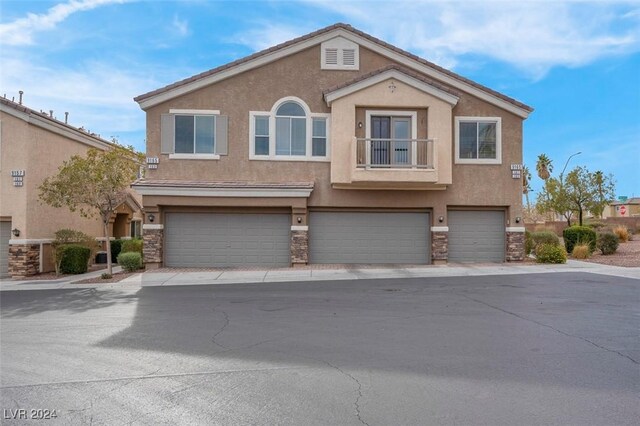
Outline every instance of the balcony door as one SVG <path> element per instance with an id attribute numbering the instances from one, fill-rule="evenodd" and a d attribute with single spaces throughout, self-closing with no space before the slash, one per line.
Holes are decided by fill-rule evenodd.
<path id="1" fill-rule="evenodd" d="M 411 165 L 410 143 L 411 133 L 411 117 L 381 116 L 371 116 L 371 159 L 370 164 L 382 166 L 385 165 Z"/>

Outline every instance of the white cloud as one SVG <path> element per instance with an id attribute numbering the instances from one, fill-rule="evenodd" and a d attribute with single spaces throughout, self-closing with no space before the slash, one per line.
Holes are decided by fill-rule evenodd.
<path id="1" fill-rule="evenodd" d="M 35 33 L 53 29 L 71 15 L 77 12 L 90 10 L 107 4 L 116 3 L 122 3 L 127 0 L 71 0 L 66 3 L 53 6 L 44 14 L 38 14 L 28 13 L 26 17 L 18 19 L 12 22 L 4 24 L 0 24 L 0 37 L 4 45 L 28 45 L 33 44 L 33 37 Z"/>
<path id="2" fill-rule="evenodd" d="M 318 28 L 311 28 L 307 30 L 303 28 L 283 25 L 277 25 L 264 22 L 262 23 L 252 23 L 253 28 L 234 35 L 228 42 L 245 45 L 257 51 L 265 49 L 305 34 Z"/>
<path id="3" fill-rule="evenodd" d="M 187 19 L 183 20 L 181 19 L 176 15 L 175 14 L 172 22 L 172 26 L 174 30 L 179 36 L 183 37 L 188 35 L 189 33 L 189 27 Z"/>
<path id="4" fill-rule="evenodd" d="M 69 112 L 69 124 L 77 127 L 81 126 L 106 138 L 123 133 L 129 133 L 132 140 L 122 140 L 122 142 L 134 144 L 140 149 L 144 148 L 141 143 L 144 138 L 145 123 L 144 114 L 133 100 L 132 97 L 164 85 L 146 72 L 126 70 L 116 64 L 94 62 L 73 64 L 73 68 L 62 66 L 50 66 L 28 58 L 7 55 L 0 58 L 3 64 L 3 92 L 10 98 L 17 95 L 19 90 L 24 90 L 24 105 L 36 110 L 54 111 L 54 116 L 63 121 L 65 111 Z M 175 80 L 177 76 L 167 76 L 169 81 Z"/>
<path id="5" fill-rule="evenodd" d="M 541 78 L 552 68 L 558 66 L 575 67 L 584 65 L 606 56 L 640 51 L 640 31 L 633 21 L 639 12 L 622 3 L 570 2 L 550 2 L 536 1 L 518 2 L 490 1 L 476 2 L 414 1 L 393 3 L 369 1 L 346 3 L 321 0 L 309 0 L 313 5 L 339 14 L 356 27 L 377 37 L 424 57 L 445 67 L 455 67 L 464 55 L 477 55 L 511 64 L 534 78 Z M 277 28 L 270 27 L 268 33 L 277 33 Z M 383 11 L 384 19 L 380 19 L 379 11 Z"/>

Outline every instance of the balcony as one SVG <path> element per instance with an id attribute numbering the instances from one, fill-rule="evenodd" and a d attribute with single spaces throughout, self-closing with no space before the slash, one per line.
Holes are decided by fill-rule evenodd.
<path id="1" fill-rule="evenodd" d="M 435 169 L 434 148 L 434 139 L 386 139 L 364 138 L 356 138 L 356 148 L 357 168 L 372 169 Z"/>
<path id="2" fill-rule="evenodd" d="M 445 185 L 439 181 L 438 162 L 438 145 L 436 139 L 390 139 L 362 138 L 352 137 L 352 143 L 349 147 L 350 159 L 339 156 L 332 155 L 332 184 L 333 188 L 354 189 L 403 190 L 434 190 L 445 189 Z"/>

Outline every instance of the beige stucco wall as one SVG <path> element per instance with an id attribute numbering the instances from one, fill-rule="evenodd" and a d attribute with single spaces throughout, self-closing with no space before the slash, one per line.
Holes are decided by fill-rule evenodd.
<path id="1" fill-rule="evenodd" d="M 451 105 L 431 95 L 416 89 L 396 79 L 389 79 L 336 100 L 331 105 L 331 182 L 339 184 L 355 181 L 410 182 L 429 182 L 443 184 L 451 183 L 452 158 L 451 153 Z M 417 137 L 435 139 L 435 149 L 437 157 L 436 170 L 356 170 L 356 149 L 354 137 L 357 133 L 357 122 L 361 119 L 355 110 L 368 110 L 359 106 L 375 105 L 377 109 L 398 110 L 414 109 L 427 110 L 425 123 L 421 122 L 425 117 L 421 114 L 417 116 L 416 131 Z M 396 88 L 392 91 L 388 89 L 392 80 Z M 362 120 L 365 126 L 369 124 Z M 421 130 L 427 133 L 422 134 Z"/>
<path id="2" fill-rule="evenodd" d="M 79 213 L 72 213 L 66 208 L 55 208 L 40 202 L 38 187 L 46 177 L 55 174 L 64 161 L 75 155 L 84 155 L 89 148 L 89 146 L 29 123 L 18 117 L 4 112 L 0 112 L 2 139 L 1 154 L 1 186 L 0 217 L 11 218 L 13 228 L 18 228 L 21 233 L 18 239 L 49 239 L 54 237 L 54 232 L 63 228 L 75 229 L 97 237 L 103 236 L 102 227 L 98 219 L 89 219 L 81 217 Z M 25 170 L 24 187 L 14 187 L 10 170 Z"/>
<path id="3" fill-rule="evenodd" d="M 521 201 L 521 180 L 511 178 L 510 164 L 522 164 L 522 119 L 513 114 L 456 89 L 460 98 L 458 104 L 449 112 L 444 106 L 425 96 L 411 93 L 417 100 L 435 106 L 428 128 L 430 133 L 438 134 L 439 179 L 450 183 L 444 191 L 415 191 L 333 189 L 331 185 L 331 164 L 327 162 L 309 162 L 249 160 L 249 111 L 269 111 L 277 100 L 287 96 L 295 96 L 304 100 L 313 112 L 322 113 L 332 112 L 324 102 L 322 92 L 341 83 L 391 64 L 389 59 L 360 46 L 360 71 L 333 71 L 320 69 L 320 47 L 316 46 L 272 63 L 154 106 L 147 110 L 147 155 L 161 159 L 158 169 L 146 171 L 149 179 L 268 181 L 276 182 L 299 181 L 314 181 L 315 187 L 308 201 L 309 208 L 335 207 L 352 208 L 413 208 L 434 209 L 432 217 L 445 216 L 447 207 L 466 206 L 487 206 L 505 208 L 509 206 L 507 217 L 512 226 L 516 216 L 522 216 Z M 216 109 L 229 116 L 229 154 L 218 160 L 169 160 L 168 155 L 160 153 L 160 115 L 172 109 Z M 453 149 L 453 121 L 455 116 L 489 116 L 502 118 L 502 165 L 454 165 L 451 160 Z M 332 128 L 343 119 L 348 121 L 343 128 L 354 129 L 354 114 L 337 114 L 334 109 L 332 116 Z M 332 141 L 332 147 L 334 160 L 342 148 L 339 141 Z M 365 106 L 378 106 L 378 100 L 372 96 L 358 102 L 366 102 Z M 384 102 L 398 105 L 402 100 L 388 99 Z M 144 196 L 144 207 L 155 203 Z M 161 201 L 170 205 L 173 201 L 168 199 Z M 451 168 L 445 167 L 448 156 Z M 209 205 L 215 206 L 218 201 L 212 200 Z M 249 199 L 247 206 L 257 203 Z"/>

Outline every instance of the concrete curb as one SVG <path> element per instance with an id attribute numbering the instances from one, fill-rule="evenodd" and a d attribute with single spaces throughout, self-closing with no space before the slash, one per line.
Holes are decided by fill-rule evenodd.
<path id="1" fill-rule="evenodd" d="M 0 291 L 56 289 L 84 289 L 88 288 L 109 289 L 138 289 L 144 287 L 198 285 L 221 285 L 259 283 L 314 282 L 312 281 L 411 278 L 426 278 L 530 274 L 568 272 L 581 272 L 607 275 L 640 280 L 640 267 L 631 268 L 611 266 L 579 261 L 569 260 L 565 265 L 516 265 L 512 264 L 484 265 L 448 265 L 402 268 L 379 268 L 355 269 L 351 268 L 331 269 L 306 269 L 239 271 L 166 272 L 148 272 L 132 275 L 117 283 L 73 284 L 78 281 L 99 276 L 104 271 L 98 271 L 67 279 L 51 281 L 27 281 L 1 282 Z M 116 267 L 113 272 L 118 272 L 122 268 Z"/>

